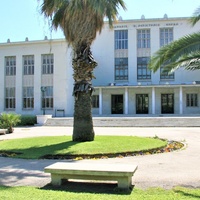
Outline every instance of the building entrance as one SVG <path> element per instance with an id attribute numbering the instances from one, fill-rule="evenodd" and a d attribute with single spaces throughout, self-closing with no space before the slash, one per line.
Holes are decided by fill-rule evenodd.
<path id="1" fill-rule="evenodd" d="M 161 94 L 161 113 L 164 114 L 174 114 L 174 94 Z"/>
<path id="2" fill-rule="evenodd" d="M 123 95 L 112 95 L 111 98 L 111 114 L 123 114 Z"/>
<path id="3" fill-rule="evenodd" d="M 148 114 L 148 103 L 149 101 L 148 94 L 136 94 L 136 114 Z"/>

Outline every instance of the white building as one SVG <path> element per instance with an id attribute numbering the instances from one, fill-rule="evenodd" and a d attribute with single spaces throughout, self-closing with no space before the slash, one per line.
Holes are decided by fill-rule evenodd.
<path id="1" fill-rule="evenodd" d="M 161 73 L 162 69 L 154 73 L 148 70 L 147 63 L 150 56 L 162 46 L 187 34 L 198 31 L 198 26 L 192 27 L 188 22 L 188 18 L 168 18 L 165 14 L 164 18 L 154 19 L 127 20 L 122 20 L 115 24 L 113 31 L 106 25 L 101 34 L 98 35 L 92 47 L 93 54 L 98 63 L 98 66 L 94 72 L 96 79 L 92 80 L 95 87 L 95 91 L 93 97 L 93 115 L 109 115 L 116 114 L 133 115 L 142 114 L 151 115 L 170 114 L 183 115 L 200 114 L 200 71 L 186 71 L 180 69 L 169 75 Z M 28 41 L 27 37 L 24 42 L 9 42 L 0 44 L 0 112 L 6 112 L 10 111 L 25 115 L 30 114 L 38 115 L 43 113 L 55 116 L 73 116 L 73 102 L 72 91 L 73 85 L 71 61 L 71 51 L 64 39 L 54 40 L 45 39 L 41 41 Z M 45 87 L 46 92 L 42 92 Z"/>

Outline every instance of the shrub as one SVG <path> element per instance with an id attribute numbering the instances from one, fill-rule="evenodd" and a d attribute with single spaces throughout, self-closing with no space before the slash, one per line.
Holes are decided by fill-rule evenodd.
<path id="1" fill-rule="evenodd" d="M 21 118 L 21 122 L 17 124 L 19 125 L 17 126 L 31 126 L 37 123 L 37 121 L 36 116 L 32 115 L 21 115 L 20 120 Z"/>
<path id="2" fill-rule="evenodd" d="M 18 115 L 14 113 L 2 113 L 0 116 L 0 127 L 6 129 L 8 129 L 8 132 L 11 133 L 15 130 L 14 129 L 13 127 L 17 125 L 17 122 L 18 124 L 21 120 L 20 119 L 20 115 Z"/>

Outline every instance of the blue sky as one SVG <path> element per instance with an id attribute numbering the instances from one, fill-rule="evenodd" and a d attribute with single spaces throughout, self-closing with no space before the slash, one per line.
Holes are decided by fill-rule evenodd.
<path id="1" fill-rule="evenodd" d="M 47 35 L 50 39 L 50 32 L 48 26 L 48 22 L 40 15 L 39 10 L 39 5 L 38 0 L 1 0 L 0 15 L 0 26 L 1 24 L 0 32 L 0 43 L 6 42 L 8 38 L 13 42 L 20 41 L 24 41 L 27 36 L 31 40 L 42 40 Z M 200 0 L 124 0 L 127 7 L 127 11 L 125 12 L 121 10 L 119 12 L 123 19 L 140 19 L 142 14 L 147 18 L 162 18 L 165 13 L 170 17 L 188 17 L 192 15 L 196 8 L 200 6 Z M 52 33 L 52 38 L 62 38 L 64 37 L 61 31 L 57 31 Z M 42 2 L 42 0 L 39 1 Z"/>

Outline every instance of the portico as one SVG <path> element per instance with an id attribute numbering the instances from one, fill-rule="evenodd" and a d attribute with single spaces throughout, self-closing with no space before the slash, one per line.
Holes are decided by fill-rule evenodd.
<path id="1" fill-rule="evenodd" d="M 95 87 L 95 91 L 94 95 L 99 95 L 99 108 L 93 108 L 93 114 L 103 115 L 118 114 L 130 115 L 141 114 L 155 115 L 166 114 L 173 114 L 177 115 L 188 114 L 200 114 L 200 110 L 196 105 L 199 105 L 199 100 L 192 95 L 190 100 L 192 105 L 188 105 L 190 94 L 195 94 L 200 95 L 200 85 L 191 83 L 191 84 L 178 85 L 172 84 L 168 84 L 162 85 L 148 85 L 126 86 L 119 86 L 115 85 L 111 86 L 105 86 Z M 114 108 L 117 109 L 113 114 L 112 111 Z M 196 104 L 195 106 L 195 101 L 197 101 Z"/>

